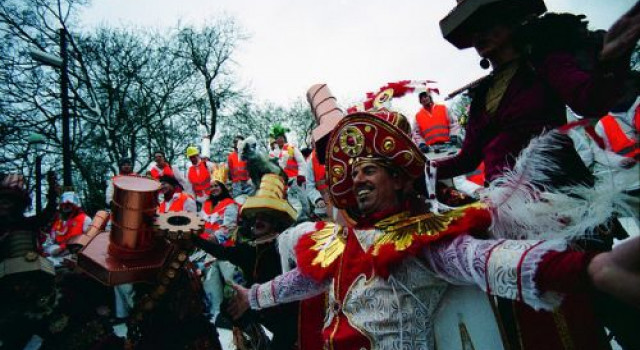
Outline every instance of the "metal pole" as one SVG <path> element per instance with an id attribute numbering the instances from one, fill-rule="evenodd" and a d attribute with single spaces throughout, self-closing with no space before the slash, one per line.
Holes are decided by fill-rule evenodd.
<path id="1" fill-rule="evenodd" d="M 68 189 L 72 187 L 70 147 L 70 128 L 69 105 L 69 100 L 68 87 L 69 83 L 68 72 L 67 45 L 67 31 L 63 28 L 59 30 L 60 40 L 60 55 L 62 59 L 61 76 L 61 92 L 62 114 L 62 132 L 63 160 L 63 186 Z"/>
<path id="2" fill-rule="evenodd" d="M 42 158 L 40 154 L 37 154 L 36 157 L 35 162 L 36 160 L 35 164 L 36 170 L 35 168 L 36 196 L 36 214 L 40 214 L 42 210 L 41 191 L 41 176 L 42 178 L 41 169 L 41 160 Z M 37 149 L 36 151 L 39 153 Z"/>

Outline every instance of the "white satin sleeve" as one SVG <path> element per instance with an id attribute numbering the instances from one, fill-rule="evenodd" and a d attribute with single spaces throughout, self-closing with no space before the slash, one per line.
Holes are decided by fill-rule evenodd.
<path id="1" fill-rule="evenodd" d="M 261 284 L 254 284 L 249 291 L 249 301 L 252 309 L 258 310 L 275 306 L 280 304 L 308 299 L 323 293 L 328 288 L 330 281 L 328 280 L 323 283 L 318 282 L 304 275 L 296 268 L 279 276 L 268 282 Z"/>
<path id="2" fill-rule="evenodd" d="M 563 251 L 567 249 L 566 241 L 559 240 L 542 241 L 530 240 L 480 240 L 467 235 L 463 235 L 449 241 L 437 242 L 426 247 L 423 252 L 424 257 L 434 272 L 441 278 L 452 284 L 463 285 L 475 285 L 490 294 L 513 300 L 522 301 L 537 310 L 551 310 L 560 305 L 563 295 L 550 291 L 542 292 L 535 283 L 535 276 L 540 262 L 545 254 L 551 251 Z"/>

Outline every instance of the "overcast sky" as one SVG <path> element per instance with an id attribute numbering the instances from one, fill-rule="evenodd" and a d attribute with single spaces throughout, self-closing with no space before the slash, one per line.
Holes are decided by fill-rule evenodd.
<path id="1" fill-rule="evenodd" d="M 388 82 L 406 79 L 431 79 L 437 81 L 443 95 L 485 74 L 478 64 L 479 59 L 473 50 L 459 51 L 442 38 L 437 22 L 455 5 L 455 0 L 329 0 L 323 1 L 297 0 L 93 0 L 92 5 L 82 12 L 81 21 L 86 29 L 99 25 L 159 28 L 175 26 L 178 22 L 200 25 L 207 19 L 226 14 L 234 17 L 251 38 L 239 47 L 236 57 L 236 71 L 243 86 L 247 86 L 257 99 L 284 105 L 302 96 L 313 83 L 326 83 L 342 103 L 362 100 L 365 92 L 375 90 Z M 592 28 L 607 28 L 636 1 L 634 0 L 546 0 L 549 11 L 583 13 L 589 18 Z"/>

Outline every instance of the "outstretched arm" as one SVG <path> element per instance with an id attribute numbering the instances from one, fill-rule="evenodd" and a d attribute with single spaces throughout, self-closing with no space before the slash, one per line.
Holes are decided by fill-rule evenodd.
<path id="1" fill-rule="evenodd" d="M 300 273 L 299 269 L 294 269 L 277 277 L 271 281 L 261 284 L 255 284 L 249 289 L 236 285 L 233 286 L 236 293 L 229 306 L 228 311 L 235 320 L 240 317 L 250 308 L 256 310 L 272 307 L 280 304 L 307 299 L 323 293 L 327 288 L 330 282 L 320 283 Z"/>
<path id="2" fill-rule="evenodd" d="M 329 285 L 329 281 L 322 283 L 316 281 L 304 275 L 296 268 L 275 278 L 267 283 L 253 285 L 249 291 L 249 301 L 251 308 L 257 310 L 274 306 L 280 304 L 308 299 L 323 293 Z"/>
<path id="3" fill-rule="evenodd" d="M 469 284 L 476 285 L 488 293 L 509 299 L 522 301 L 536 309 L 550 310 L 559 305 L 562 299 L 560 294 L 544 290 L 539 286 L 536 276 L 543 258 L 547 253 L 557 251 L 565 251 L 568 245 L 563 241 L 504 240 L 480 240 L 469 236 L 465 235 L 446 241 L 440 242 L 430 245 L 423 251 L 424 257 L 438 276 L 451 283 L 460 285 Z"/>

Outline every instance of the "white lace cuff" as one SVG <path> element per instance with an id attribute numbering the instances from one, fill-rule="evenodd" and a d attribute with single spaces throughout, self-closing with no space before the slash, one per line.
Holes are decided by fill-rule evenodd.
<path id="1" fill-rule="evenodd" d="M 249 300 L 251 308 L 255 310 L 259 310 L 265 308 L 271 307 L 276 305 L 275 296 L 273 292 L 273 280 L 268 282 L 260 285 L 256 284 L 251 287 L 249 296 Z"/>
<path id="2" fill-rule="evenodd" d="M 524 258 L 522 263 L 520 280 L 522 285 L 522 301 L 534 308 L 536 310 L 551 310 L 557 307 L 561 304 L 563 298 L 562 294 L 552 291 L 547 291 L 543 293 L 537 287 L 534 279 L 540 263 L 545 255 L 551 251 L 563 251 L 567 250 L 567 243 L 563 240 L 555 240 L 542 243 L 531 250 Z"/>
<path id="3" fill-rule="evenodd" d="M 566 243 L 560 240 L 548 241 L 526 240 L 479 240 L 466 235 L 457 237 L 450 241 L 438 242 L 427 247 L 424 252 L 424 257 L 429 263 L 433 271 L 441 278 L 453 284 L 475 284 L 484 291 L 493 295 L 524 302 L 537 310 L 550 310 L 558 306 L 562 302 L 562 297 L 559 293 L 549 292 L 542 293 L 537 287 L 534 279 L 540 262 L 545 254 L 551 251 L 563 251 L 567 249 Z"/>
<path id="4" fill-rule="evenodd" d="M 537 310 L 551 310 L 559 305 L 562 300 L 562 295 L 552 292 L 541 293 L 534 280 L 540 262 L 543 256 L 550 251 L 561 251 L 566 250 L 566 243 L 562 241 L 509 240 L 504 240 L 490 249 L 487 256 L 486 283 L 487 292 L 502 297 L 523 302 Z"/>
<path id="5" fill-rule="evenodd" d="M 293 269 L 277 277 L 271 281 L 258 285 L 253 285 L 250 290 L 249 299 L 251 308 L 255 310 L 266 308 L 285 303 L 307 299 L 323 293 L 327 289 L 330 280 L 325 283 L 320 283 L 300 273 L 299 269 Z"/>

